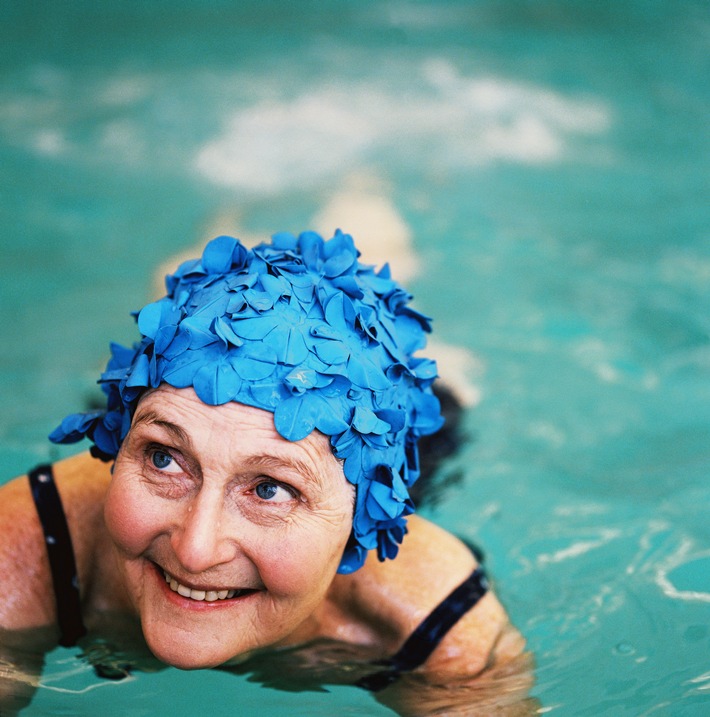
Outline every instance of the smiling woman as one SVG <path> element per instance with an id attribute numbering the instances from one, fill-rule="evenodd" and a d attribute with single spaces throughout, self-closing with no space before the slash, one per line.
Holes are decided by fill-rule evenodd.
<path id="1" fill-rule="evenodd" d="M 381 693 L 382 701 L 410 704 L 406 713 L 430 713 L 426 700 L 412 699 L 417 685 L 399 678 L 410 672 L 429 683 L 429 697 L 442 681 L 470 684 L 492 668 L 503 669 L 521 655 L 523 647 L 470 550 L 454 536 L 415 516 L 409 490 L 419 476 L 418 440 L 441 429 L 440 404 L 433 392 L 436 364 L 419 356 L 430 321 L 409 307 L 409 295 L 382 270 L 361 264 L 351 237 L 339 232 L 328 241 L 309 231 L 298 237 L 282 234 L 250 251 L 230 236 L 209 243 L 200 259 L 184 263 L 167 281 L 168 296 L 143 308 L 136 317 L 142 340 L 131 349 L 113 345 L 113 356 L 100 381 L 107 396 L 107 409 L 67 417 L 50 438 L 69 443 L 89 437 L 92 451 L 37 470 L 2 487 L 0 565 L 11 596 L 0 605 L 0 626 L 8 635 L 35 628 L 64 645 L 85 644 L 99 635 L 107 614 L 126 615 L 138 622 L 147 648 L 162 662 L 185 669 L 226 666 L 264 652 L 327 643 L 357 647 L 366 658 L 342 680 Z"/>

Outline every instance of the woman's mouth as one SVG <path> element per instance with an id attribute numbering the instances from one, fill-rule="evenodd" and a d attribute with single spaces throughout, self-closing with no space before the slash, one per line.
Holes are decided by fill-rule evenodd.
<path id="1" fill-rule="evenodd" d="M 170 589 L 183 597 L 198 601 L 212 602 L 230 599 L 251 593 L 256 591 L 250 589 L 228 589 L 210 590 L 194 589 L 180 583 L 172 576 L 164 570 L 162 570 L 166 582 Z"/>

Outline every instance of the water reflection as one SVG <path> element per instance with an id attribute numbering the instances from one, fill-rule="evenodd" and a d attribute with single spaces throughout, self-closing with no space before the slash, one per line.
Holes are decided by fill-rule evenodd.
<path id="1" fill-rule="evenodd" d="M 150 673 L 161 671 L 178 672 L 160 664 L 136 640 L 117 637 L 97 639 L 91 635 L 81 640 L 79 648 L 51 648 L 52 630 L 30 631 L 2 632 L 0 647 L 0 715 L 10 717 L 31 706 L 35 695 L 40 689 L 75 697 L 97 690 L 138 688 L 142 694 L 149 695 L 155 692 Z M 510 660 L 493 663 L 479 675 L 454 680 L 446 676 L 405 675 L 382 691 L 373 694 L 372 699 L 404 716 L 429 717 L 440 715 L 504 715 L 508 717 L 538 714 L 539 703 L 529 696 L 533 683 L 533 659 L 529 652 Z M 330 692 L 334 686 L 352 686 L 361 678 L 373 672 L 373 660 L 380 656 L 365 648 L 332 641 L 320 641 L 300 648 L 290 648 L 252 656 L 236 664 L 220 668 L 222 698 L 239 700 L 241 680 L 282 692 Z M 171 698 L 179 700 L 178 691 Z"/>

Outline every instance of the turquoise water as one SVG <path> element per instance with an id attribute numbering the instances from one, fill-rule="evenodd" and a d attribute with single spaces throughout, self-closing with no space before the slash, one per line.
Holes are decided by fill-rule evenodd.
<path id="1" fill-rule="evenodd" d="M 710 307 L 708 6 L 700 1 L 575 2 L 569 1 L 234 3 L 183 1 L 167 3 L 3 3 L 0 27 L 0 217 L 4 227 L 0 257 L 0 406 L 0 449 L 4 480 L 57 453 L 43 438 L 59 419 L 89 401 L 110 340 L 132 341 L 129 313 L 149 299 L 154 268 L 172 254 L 194 246 L 214 228 L 254 234 L 309 227 L 336 196 L 378 196 L 392 216 L 409 236 L 421 270 L 410 282 L 420 308 L 434 317 L 438 339 L 467 352 L 479 401 L 466 414 L 471 441 L 446 470 L 464 470 L 464 482 L 445 496 L 432 515 L 439 522 L 484 544 L 499 593 L 537 658 L 535 694 L 546 712 L 562 715 L 702 715 L 710 711 Z M 354 688 L 292 695 L 218 673 L 166 671 L 120 683 L 96 682 L 68 650 L 51 655 L 43 683 L 26 715 L 56 713 L 142 715 L 172 709 L 165 693 L 200 715 L 206 694 L 220 693 L 209 714 L 309 714 L 390 714 Z"/>

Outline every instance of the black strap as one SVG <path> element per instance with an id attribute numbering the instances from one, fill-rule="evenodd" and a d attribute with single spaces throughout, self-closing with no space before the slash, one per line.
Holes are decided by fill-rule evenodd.
<path id="1" fill-rule="evenodd" d="M 61 635 L 59 643 L 63 646 L 72 646 L 87 632 L 82 619 L 80 594 L 74 552 L 61 500 L 54 481 L 51 465 L 40 465 L 29 473 L 29 478 L 32 495 L 43 530 L 50 566 L 54 590 L 58 623 Z"/>
<path id="2" fill-rule="evenodd" d="M 451 592 L 421 623 L 394 656 L 377 664 L 389 667 L 387 669 L 361 678 L 357 685 L 371 691 L 379 691 L 396 680 L 402 672 L 410 671 L 422 665 L 457 621 L 473 607 L 484 596 L 488 589 L 488 581 L 483 570 L 479 565 L 465 581 Z"/>

